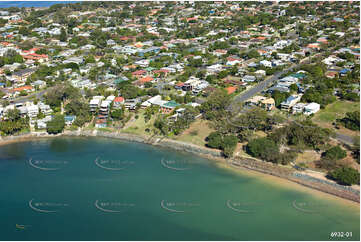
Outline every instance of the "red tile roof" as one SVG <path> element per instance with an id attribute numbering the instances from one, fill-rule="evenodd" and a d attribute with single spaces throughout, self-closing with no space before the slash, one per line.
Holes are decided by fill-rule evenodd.
<path id="1" fill-rule="evenodd" d="M 133 72 L 132 71 L 132 75 L 142 75 L 146 74 L 146 71 L 144 70 L 138 70 Z"/>
<path id="2" fill-rule="evenodd" d="M 114 102 L 124 102 L 124 98 L 122 97 L 116 97 L 114 100 Z"/>
<path id="3" fill-rule="evenodd" d="M 13 92 L 19 91 L 18 92 L 25 90 L 31 90 L 34 88 L 32 86 L 26 85 L 28 86 L 24 86 L 12 89 Z"/>
<path id="4" fill-rule="evenodd" d="M 154 80 L 152 77 L 148 76 L 140 79 L 139 80 L 141 83 L 150 82 Z"/>
<path id="5" fill-rule="evenodd" d="M 231 86 L 229 87 L 227 87 L 226 90 L 228 94 L 230 94 L 234 93 L 237 89 L 237 87 Z"/>
<path id="6" fill-rule="evenodd" d="M 158 69 L 160 70 L 155 70 L 152 72 L 157 73 L 166 73 L 171 72 L 169 70 L 165 69 Z"/>

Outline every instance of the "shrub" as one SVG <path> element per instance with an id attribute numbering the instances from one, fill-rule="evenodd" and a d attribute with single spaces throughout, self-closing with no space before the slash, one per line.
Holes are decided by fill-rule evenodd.
<path id="1" fill-rule="evenodd" d="M 325 151 L 322 155 L 322 157 L 329 160 L 337 160 L 345 158 L 347 155 L 346 151 L 344 150 L 339 146 L 335 146 Z"/>
<path id="2" fill-rule="evenodd" d="M 287 151 L 283 153 L 280 153 L 279 148 L 279 147 L 272 139 L 268 138 L 260 138 L 252 140 L 247 144 L 246 148 L 246 152 L 252 156 L 255 157 L 274 163 L 277 163 L 285 165 L 290 163 L 292 161 L 297 157 L 297 153 L 293 151 Z"/>
<path id="3" fill-rule="evenodd" d="M 220 133 L 218 132 L 212 132 L 206 139 L 208 143 L 207 142 L 207 146 L 208 146 L 212 148 L 217 148 L 217 149 L 221 148 L 222 141 L 222 137 Z"/>
<path id="4" fill-rule="evenodd" d="M 329 176 L 341 184 L 346 185 L 359 184 L 360 182 L 360 175 L 358 171 L 352 168 L 348 167 L 341 167 L 343 168 L 339 168 L 329 173 Z"/>
<path id="5" fill-rule="evenodd" d="M 249 142 L 246 147 L 246 152 L 252 156 L 266 160 L 268 160 L 274 155 L 279 153 L 279 148 L 277 144 L 272 140 L 268 138 L 257 138 L 259 139 L 254 139 Z"/>
<path id="6" fill-rule="evenodd" d="M 213 132 L 207 137 L 206 141 L 208 141 L 207 147 L 208 146 L 214 148 L 220 149 L 222 150 L 225 157 L 231 157 L 238 142 L 238 138 L 237 137 L 233 135 L 229 135 L 223 136 L 218 132 Z"/>
<path id="7" fill-rule="evenodd" d="M 238 142 L 238 138 L 236 136 L 232 135 L 229 135 L 224 137 L 222 146 L 223 152 L 226 157 L 232 157 L 234 151 Z"/>
<path id="8" fill-rule="evenodd" d="M 335 169 L 339 167 L 339 165 L 335 160 L 325 159 L 319 159 L 321 160 L 315 161 L 315 164 L 318 169 L 319 168 L 327 170 L 330 170 Z"/>
<path id="9" fill-rule="evenodd" d="M 353 130 L 360 130 L 360 111 L 355 111 L 353 112 L 347 112 L 345 117 L 340 120 L 341 123 L 347 128 Z"/>
<path id="10" fill-rule="evenodd" d="M 58 114 L 54 116 L 52 120 L 47 123 L 47 132 L 50 134 L 54 134 L 61 133 L 63 130 L 65 126 L 65 124 L 64 115 L 62 115 Z"/>

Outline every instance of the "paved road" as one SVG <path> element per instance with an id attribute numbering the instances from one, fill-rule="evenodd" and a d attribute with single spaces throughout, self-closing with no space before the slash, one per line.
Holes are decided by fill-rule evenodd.
<path id="1" fill-rule="evenodd" d="M 258 93 L 263 91 L 267 89 L 267 87 L 271 85 L 274 81 L 278 80 L 278 78 L 289 71 L 290 71 L 296 67 L 298 67 L 298 65 L 294 65 L 282 71 L 278 72 L 270 77 L 266 79 L 250 89 L 235 97 L 235 102 L 241 103 L 245 101 L 253 96 Z"/>
<path id="2" fill-rule="evenodd" d="M 20 97 L 16 98 L 12 100 L 9 101 L 12 103 L 21 103 L 32 100 L 35 97 L 40 100 L 41 100 L 43 95 L 48 91 L 50 91 L 55 87 L 53 87 L 43 90 L 40 91 L 29 95 L 28 96 Z"/>
<path id="3" fill-rule="evenodd" d="M 351 145 L 353 145 L 354 141 L 354 137 L 353 136 L 349 136 L 344 134 L 338 133 L 336 131 L 336 136 L 335 138 L 339 141 L 346 144 Z"/>
<path id="4" fill-rule="evenodd" d="M 278 72 L 271 76 L 267 78 L 263 81 L 257 84 L 257 85 L 235 97 L 229 108 L 229 110 L 233 110 L 233 105 L 242 103 L 244 102 L 258 93 L 259 93 L 267 89 L 274 82 L 279 79 L 282 75 L 299 67 L 306 61 L 319 55 L 320 53 L 316 54 L 316 55 L 304 58 L 305 59 L 301 60 L 299 64 L 294 64 L 287 68 L 279 72 Z"/>
<path id="5" fill-rule="evenodd" d="M 289 67 L 288 68 L 276 73 L 258 84 L 257 85 L 235 97 L 233 101 L 228 108 L 229 111 L 234 110 L 234 107 L 236 104 L 240 104 L 244 102 L 258 93 L 259 93 L 267 89 L 273 82 L 277 80 L 284 74 L 296 68 L 297 68 L 307 60 L 310 60 L 310 58 L 313 58 L 319 55 L 322 55 L 322 53 L 319 53 L 311 57 L 308 57 L 300 61 L 300 64 L 295 65 L 295 64 Z M 352 145 L 354 142 L 354 137 L 339 133 L 336 133 L 336 137 L 335 138 L 339 141 L 346 144 Z M 241 112 L 237 109 L 237 113 Z M 235 106 L 239 108 L 239 105 Z"/>

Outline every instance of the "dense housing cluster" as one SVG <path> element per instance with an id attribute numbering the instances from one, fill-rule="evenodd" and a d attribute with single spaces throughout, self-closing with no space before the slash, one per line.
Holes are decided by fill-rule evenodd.
<path id="1" fill-rule="evenodd" d="M 359 135 L 359 110 L 343 109 L 328 120 L 321 116 L 335 105 L 359 105 L 359 70 L 360 62 L 359 4 L 354 2 L 203 2 L 182 1 L 178 2 L 87 2 L 68 4 L 57 4 L 47 8 L 11 8 L 0 10 L 0 120 L 0 135 L 10 135 L 28 132 L 60 133 L 65 129 L 101 129 L 111 131 L 131 132 L 144 135 L 160 135 L 221 149 L 226 157 L 236 156 L 243 152 L 237 144 L 243 143 L 245 153 L 275 163 L 289 164 L 297 160 L 302 152 L 309 149 L 325 153 L 335 145 L 329 140 L 336 135 L 337 140 L 348 144 L 353 155 L 358 162 L 359 145 L 354 145 L 348 138 Z M 300 161 L 297 166 L 333 171 L 346 166 L 359 169 L 358 164 L 339 163 L 343 159 L 322 155 L 310 163 Z M 337 135 L 339 128 L 350 130 L 351 134 L 345 138 Z M 201 129 L 191 128 L 201 124 Z M 195 142 L 195 136 L 201 137 Z"/>

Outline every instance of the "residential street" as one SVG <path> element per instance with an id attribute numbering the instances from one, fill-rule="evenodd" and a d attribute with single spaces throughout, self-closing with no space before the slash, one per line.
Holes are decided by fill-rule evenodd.
<path id="1" fill-rule="evenodd" d="M 290 67 L 274 74 L 250 89 L 245 91 L 239 95 L 234 98 L 234 100 L 229 107 L 228 110 L 233 110 L 235 104 L 240 104 L 259 93 L 267 89 L 273 82 L 277 80 L 284 74 L 292 70 L 297 68 L 303 63 L 311 58 L 315 57 L 321 54 L 322 53 L 319 53 L 311 57 L 308 57 L 300 61 L 300 63 L 296 65 L 293 65 Z M 336 133 L 336 137 L 335 138 L 340 142 L 351 145 L 353 144 L 354 137 L 353 136 L 345 135 L 347 134 Z"/>
<path id="2" fill-rule="evenodd" d="M 15 98 L 16 99 L 11 100 L 11 102 L 16 104 L 17 103 L 21 103 L 32 100 L 34 97 L 40 100 L 46 92 L 51 90 L 55 87 L 53 87 L 43 90 L 40 91 L 27 96 Z"/>

